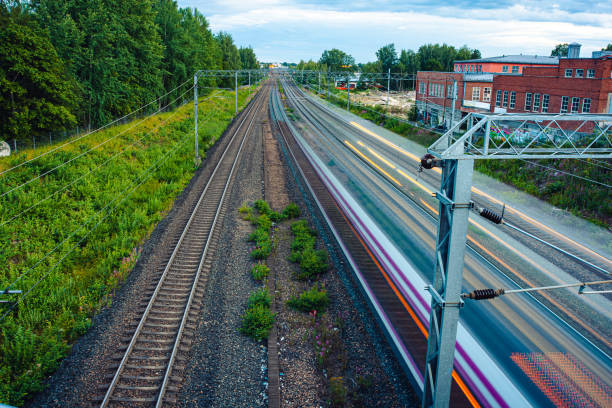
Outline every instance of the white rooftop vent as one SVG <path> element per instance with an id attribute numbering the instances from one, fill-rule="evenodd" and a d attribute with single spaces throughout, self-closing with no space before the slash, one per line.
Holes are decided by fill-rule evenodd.
<path id="1" fill-rule="evenodd" d="M 579 58 L 580 56 L 580 52 L 581 44 L 575 42 L 568 45 L 568 58 Z"/>

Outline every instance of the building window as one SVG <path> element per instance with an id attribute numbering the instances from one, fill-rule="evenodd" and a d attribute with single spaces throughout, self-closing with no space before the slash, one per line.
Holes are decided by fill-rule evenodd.
<path id="1" fill-rule="evenodd" d="M 426 90 L 427 86 L 426 82 L 421 81 L 419 84 L 419 93 L 424 95 L 425 93 L 426 95 Z"/>
<path id="2" fill-rule="evenodd" d="M 561 104 L 560 113 L 567 113 L 568 110 L 569 98 L 568 96 L 562 96 L 562 100 Z"/>
<path id="3" fill-rule="evenodd" d="M 519 73 L 519 66 L 512 66 L 512 73 L 515 74 Z"/>
<path id="4" fill-rule="evenodd" d="M 595 76 L 595 70 L 593 69 L 587 69 L 587 76 L 585 77 L 590 78 L 594 78 Z"/>
<path id="5" fill-rule="evenodd" d="M 513 90 L 510 94 L 510 103 L 509 107 L 510 109 L 514 109 L 515 108 L 516 100 L 516 92 L 514 91 Z"/>
<path id="6" fill-rule="evenodd" d="M 582 69 L 576 69 L 575 73 L 575 77 L 578 78 L 582 78 L 584 74 L 584 70 Z"/>
<path id="7" fill-rule="evenodd" d="M 508 67 L 509 66 L 505 65 L 503 66 L 502 67 L 502 72 L 507 73 L 508 71 Z"/>
<path id="8" fill-rule="evenodd" d="M 503 94 L 503 106 L 504 108 L 508 106 L 508 91 L 504 91 Z"/>
<path id="9" fill-rule="evenodd" d="M 451 85 L 447 87 L 447 96 L 448 98 L 452 98 L 453 96 L 452 94 L 453 86 Z"/>
<path id="10" fill-rule="evenodd" d="M 501 96 L 502 92 L 501 90 L 497 90 L 496 95 L 496 100 L 495 104 L 497 107 L 501 106 Z"/>
<path id="11" fill-rule="evenodd" d="M 478 72 L 482 72 L 482 65 L 478 65 Z"/>
<path id="12" fill-rule="evenodd" d="M 472 100 L 477 101 L 481 100 L 480 99 L 480 87 L 474 87 L 472 90 Z"/>
<path id="13" fill-rule="evenodd" d="M 543 96 L 542 94 L 542 113 L 546 113 L 548 112 L 549 104 L 549 98 L 550 98 L 548 94 L 544 94 Z"/>
<path id="14" fill-rule="evenodd" d="M 482 100 L 486 102 L 490 102 L 491 100 L 491 88 L 489 87 L 484 87 L 483 90 L 483 98 Z"/>
<path id="15" fill-rule="evenodd" d="M 530 111 L 532 106 L 532 93 L 526 93 L 525 102 L 525 109 L 526 111 Z"/>
<path id="16" fill-rule="evenodd" d="M 539 111 L 540 99 L 541 95 L 539 94 L 534 94 L 533 97 L 533 112 L 537 112 Z"/>
<path id="17" fill-rule="evenodd" d="M 565 77 L 568 78 L 572 77 L 572 69 L 565 69 Z"/>
<path id="18" fill-rule="evenodd" d="M 589 98 L 584 98 L 583 101 L 583 106 L 582 113 L 590 113 L 591 105 L 591 99 Z"/>
<path id="19" fill-rule="evenodd" d="M 577 113 L 579 109 L 579 105 L 580 99 L 579 97 L 574 97 L 572 98 L 571 113 Z"/>

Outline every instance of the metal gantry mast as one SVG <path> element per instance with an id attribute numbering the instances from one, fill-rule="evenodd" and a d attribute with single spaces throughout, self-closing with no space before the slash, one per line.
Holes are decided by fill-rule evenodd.
<path id="1" fill-rule="evenodd" d="M 442 167 L 442 176 L 440 190 L 436 195 L 439 201 L 439 219 L 434 261 L 434 277 L 432 285 L 426 288 L 431 294 L 431 307 L 424 387 L 422 407 L 445 407 L 449 406 L 459 309 L 464 304 L 461 298 L 462 278 L 469 212 L 472 207 L 471 192 L 474 159 L 546 159 L 569 158 L 581 159 L 594 158 L 612 159 L 612 114 L 526 114 L 468 114 L 431 146 L 421 162 L 423 168 Z M 462 126 L 467 126 L 467 131 L 456 136 Z"/>

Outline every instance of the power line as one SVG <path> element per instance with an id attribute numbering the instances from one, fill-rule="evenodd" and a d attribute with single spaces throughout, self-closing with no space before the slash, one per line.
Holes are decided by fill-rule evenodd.
<path id="1" fill-rule="evenodd" d="M 157 102 L 169 94 L 173 92 L 191 81 L 191 78 L 165 94 L 133 111 L 98 128 L 94 130 L 76 138 L 69 141 L 61 145 L 55 147 L 46 152 L 39 155 L 31 159 L 25 161 L 6 170 L 1 171 L 0 175 L 4 174 L 22 166 L 31 162 L 39 158 L 47 155 L 59 149 L 75 142 L 81 139 L 97 132 L 111 125 L 128 117 L 152 104 Z"/>
<path id="2" fill-rule="evenodd" d="M 133 185 L 144 175 L 146 176 L 137 184 L 111 209 L 73 246 L 50 269 L 14 303 L 11 306 L 0 318 L 1 322 L 15 306 L 19 303 L 67 257 L 88 235 L 92 232 L 121 204 L 141 185 L 154 173 L 153 168 L 157 169 L 169 156 L 175 152 L 190 139 L 190 135 L 186 135 L 183 140 L 178 142 L 174 147 L 151 166 L 142 172 L 137 179 L 125 189 L 103 208 L 90 217 L 89 220 L 71 234 L 67 239 L 73 236 L 76 232 L 84 227 L 95 216 L 99 214 L 106 209 Z M 7 288 L 9 288 L 42 261 L 42 258 L 36 265 L 23 274 L 12 284 Z M 56 247 L 57 248 L 66 241 L 66 239 Z"/>
<path id="3" fill-rule="evenodd" d="M 589 182 L 603 186 L 608 188 L 612 188 L 612 185 L 607 184 L 594 180 L 581 176 L 577 175 L 558 169 L 547 166 L 524 159 L 518 158 L 518 159 L 533 165 L 547 169 L 553 171 L 559 172 L 563 174 L 583 180 Z"/>
<path id="4" fill-rule="evenodd" d="M 8 194 L 21 188 L 64 166 L 81 157 L 96 149 L 101 146 L 133 129 L 141 124 L 152 116 L 162 111 L 166 107 L 163 107 L 152 113 L 148 115 L 140 121 L 126 129 L 120 132 L 114 136 L 91 148 L 53 168 L 7 191 L 1 194 L 0 193 L 0 198 L 4 197 Z M 183 95 L 193 89 L 193 85 L 183 93 Z M 176 99 L 177 101 L 180 97 Z"/>
<path id="5" fill-rule="evenodd" d="M 40 259 L 32 266 L 28 270 L 23 273 L 9 285 L 8 285 L 6 289 L 9 289 L 15 285 L 19 280 L 30 272 L 38 266 L 48 257 L 59 249 L 65 242 L 71 238 L 81 229 L 86 225 L 101 211 L 106 207 L 103 208 L 88 218 L 85 223 L 75 230 L 68 236 L 58 244 L 53 249 Z M 204 120 L 208 119 L 218 112 L 213 110 Z M 209 99 L 212 95 L 210 97 L 205 99 Z"/>
<path id="6" fill-rule="evenodd" d="M 6 221 L 0 223 L 0 227 L 1 227 L 13 221 L 36 206 L 60 193 L 80 180 L 99 169 L 118 156 L 126 152 L 129 147 L 133 146 L 147 137 L 146 135 L 139 139 L 138 139 L 131 144 L 126 146 L 119 152 L 109 158 L 102 163 L 61 188 L 44 198 L 38 201 Z M 169 120 L 179 112 L 177 111 L 164 120 L 160 125 L 161 126 L 165 124 Z M 212 98 L 217 94 L 214 94 L 202 100 L 207 100 Z M 170 102 L 167 106 L 169 106 L 181 97 L 182 95 L 174 101 Z M 208 116 L 202 120 L 208 120 L 212 115 Z M 212 113 L 216 113 L 214 110 Z"/>

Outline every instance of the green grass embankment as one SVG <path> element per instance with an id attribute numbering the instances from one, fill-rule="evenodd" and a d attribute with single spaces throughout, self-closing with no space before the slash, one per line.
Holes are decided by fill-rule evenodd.
<path id="1" fill-rule="evenodd" d="M 89 328 L 93 314 L 109 303 L 113 292 L 131 270 L 137 259 L 140 247 L 163 217 L 194 174 L 193 102 L 172 111 L 99 131 L 32 162 L 0 176 L 0 195 L 44 173 L 48 174 L 0 198 L 0 288 L 5 288 L 12 282 L 21 277 L 11 289 L 32 290 L 0 323 L 0 402 L 21 406 L 29 394 L 42 389 L 43 380 L 69 351 L 72 343 Z M 234 116 L 234 92 L 223 91 L 208 99 L 202 98 L 199 103 L 200 156 L 205 159 L 207 150 L 223 132 Z M 53 147 L 24 151 L 0 160 L 0 173 L 49 150 Z M 239 106 L 244 106 L 249 89 L 239 91 Z M 9 304 L 0 304 L 0 317 L 8 310 Z M 107 142 L 82 156 L 77 156 L 105 141 Z M 2 295 L 3 299 L 17 299 L 19 295 Z"/>
<path id="2" fill-rule="evenodd" d="M 568 159 L 557 160 L 533 160 L 534 163 L 552 168 L 546 169 L 521 160 L 475 160 L 475 170 L 497 179 L 548 202 L 554 206 L 563 209 L 603 227 L 612 228 L 612 195 L 608 187 L 567 175 L 561 172 L 569 173 L 608 185 L 612 184 L 612 160 L 599 161 Z M 349 108 L 351 112 L 391 131 L 427 147 L 439 138 L 439 134 L 384 115 L 384 108 L 380 106 L 368 107 L 370 111 L 354 105 Z M 331 96 L 322 98 L 340 107 L 346 108 L 346 100 L 341 100 L 339 95 Z"/>

